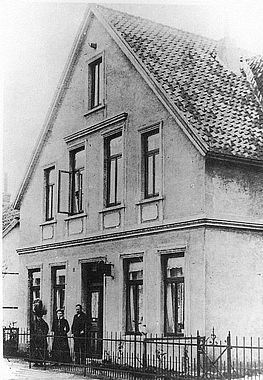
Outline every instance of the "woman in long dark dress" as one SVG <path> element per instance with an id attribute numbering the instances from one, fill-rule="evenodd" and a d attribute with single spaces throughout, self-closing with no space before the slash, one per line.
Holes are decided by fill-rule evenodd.
<path id="1" fill-rule="evenodd" d="M 71 361 L 67 333 L 69 332 L 70 328 L 68 322 L 64 317 L 64 311 L 58 308 L 57 313 L 57 318 L 54 319 L 52 326 L 52 330 L 54 333 L 54 338 L 52 348 L 52 360 L 56 362 L 64 363 L 68 363 Z"/>

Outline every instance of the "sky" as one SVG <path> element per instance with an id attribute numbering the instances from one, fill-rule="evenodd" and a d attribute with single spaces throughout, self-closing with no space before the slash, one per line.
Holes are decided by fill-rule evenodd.
<path id="1" fill-rule="evenodd" d="M 11 194 L 12 201 L 14 199 L 24 175 L 52 99 L 78 29 L 83 18 L 88 2 L 38 1 L 17 1 L 9 0 L 2 2 L 3 11 L 2 38 L 4 52 L 2 66 L 3 99 L 2 106 L 2 120 L 3 172 L 8 173 L 8 190 Z M 143 2 L 136 4 L 127 2 L 123 3 L 116 3 L 104 2 L 104 5 L 198 34 L 216 39 L 220 39 L 227 35 L 236 41 L 237 46 L 250 51 L 254 54 L 263 54 L 263 0 L 235 1 L 175 1 Z"/>

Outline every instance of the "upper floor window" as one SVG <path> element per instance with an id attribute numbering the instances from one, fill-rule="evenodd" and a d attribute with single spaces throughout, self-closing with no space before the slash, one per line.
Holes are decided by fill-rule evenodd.
<path id="1" fill-rule="evenodd" d="M 122 148 L 122 133 L 120 132 L 116 134 L 105 139 L 105 162 L 106 176 L 105 180 L 106 184 L 106 207 L 113 206 L 121 204 L 122 199 L 123 183 L 123 171 Z"/>
<path id="2" fill-rule="evenodd" d="M 184 317 L 185 313 L 184 296 L 184 260 L 183 253 L 175 256 L 171 256 L 165 255 L 162 261 L 163 270 L 164 286 L 164 329 L 166 335 L 178 335 L 183 334 L 184 330 Z"/>
<path id="3" fill-rule="evenodd" d="M 70 152 L 70 209 L 70 214 L 75 214 L 83 212 L 83 174 L 85 159 L 85 151 L 83 147 L 77 149 Z"/>
<path id="4" fill-rule="evenodd" d="M 103 79 L 102 60 L 102 56 L 89 64 L 89 109 L 92 109 L 101 105 L 102 105 L 103 95 Z"/>
<path id="5" fill-rule="evenodd" d="M 83 178 L 85 163 L 85 150 L 83 146 L 70 151 L 69 158 L 69 171 L 61 170 L 59 171 L 58 194 L 58 212 L 73 215 L 84 212 L 83 195 Z"/>
<path id="6" fill-rule="evenodd" d="M 142 143 L 143 165 L 143 183 L 144 197 L 147 198 L 158 196 L 160 192 L 161 172 L 160 147 L 160 140 L 159 129 L 155 129 L 142 135 Z"/>
<path id="7" fill-rule="evenodd" d="M 133 259 L 127 259 L 125 262 L 126 291 L 126 333 L 140 333 L 140 328 L 139 330 L 140 325 L 143 321 L 143 258 L 135 258 Z"/>
<path id="8" fill-rule="evenodd" d="M 55 179 L 55 168 L 54 166 L 44 170 L 45 184 L 45 221 L 49 221 L 54 219 L 54 199 Z"/>

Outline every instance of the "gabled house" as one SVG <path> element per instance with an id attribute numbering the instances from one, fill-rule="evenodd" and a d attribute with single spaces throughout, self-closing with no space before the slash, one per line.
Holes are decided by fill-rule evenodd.
<path id="1" fill-rule="evenodd" d="M 209 39 L 100 6 L 92 6 L 88 11 L 79 32 L 15 203 L 20 212 L 21 246 L 17 249 L 20 259 L 21 325 L 28 326 L 33 299 L 41 297 L 47 310 L 46 320 L 50 326 L 56 307 L 63 307 L 67 318 L 71 323 L 75 304 L 81 302 L 92 321 L 92 330 L 99 338 L 108 331 L 135 334 L 143 331 L 170 336 L 190 335 L 199 329 L 202 334 L 209 334 L 213 326 L 223 336 L 229 329 L 238 334 L 259 334 L 263 329 L 262 311 L 263 261 L 263 109 L 254 89 L 244 72 L 232 73 L 217 57 L 217 42 Z"/>

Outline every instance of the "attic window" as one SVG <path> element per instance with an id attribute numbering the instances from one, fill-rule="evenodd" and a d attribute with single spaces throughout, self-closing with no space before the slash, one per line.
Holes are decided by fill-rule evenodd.
<path id="1" fill-rule="evenodd" d="M 97 59 L 93 61 L 89 64 L 89 110 L 93 109 L 102 105 L 103 93 L 103 79 L 102 60 L 102 56 Z"/>

